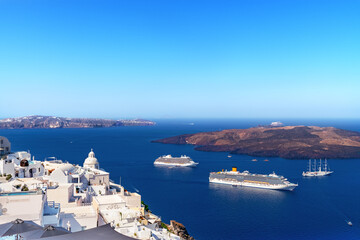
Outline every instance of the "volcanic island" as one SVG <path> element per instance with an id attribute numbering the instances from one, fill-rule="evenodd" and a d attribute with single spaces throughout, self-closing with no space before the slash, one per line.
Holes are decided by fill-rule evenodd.
<path id="1" fill-rule="evenodd" d="M 232 154 L 242 154 L 259 157 L 279 157 L 288 159 L 333 158 L 343 159 L 352 158 L 360 158 L 360 133 L 358 132 L 340 129 L 332 127 L 302 126 L 283 126 L 279 127 L 267 126 L 260 126 L 247 129 L 232 129 L 210 132 L 203 132 L 192 134 L 186 134 L 152 141 L 152 142 L 168 144 L 190 144 L 195 146 L 195 150 L 213 152 L 228 152 Z"/>

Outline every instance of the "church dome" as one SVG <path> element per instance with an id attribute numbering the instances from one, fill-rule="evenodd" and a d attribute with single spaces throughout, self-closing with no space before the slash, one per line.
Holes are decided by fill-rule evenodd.
<path id="1" fill-rule="evenodd" d="M 91 149 L 91 151 L 89 153 L 87 158 L 85 159 L 84 163 L 84 167 L 98 168 L 99 163 L 98 162 L 97 158 L 95 156 L 95 152 L 94 154 L 93 149 Z"/>

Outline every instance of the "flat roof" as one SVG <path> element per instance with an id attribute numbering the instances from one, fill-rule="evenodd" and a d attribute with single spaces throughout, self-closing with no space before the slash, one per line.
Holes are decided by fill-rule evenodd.
<path id="1" fill-rule="evenodd" d="M 108 204 L 119 203 L 123 203 L 125 202 L 120 196 L 116 195 L 106 195 L 102 196 L 95 196 L 94 198 L 98 203 L 102 205 L 103 204 Z"/>
<path id="2" fill-rule="evenodd" d="M 88 205 L 90 206 L 79 206 L 65 207 L 61 207 L 61 212 L 68 213 L 72 213 L 79 217 L 80 216 L 86 217 L 90 217 L 97 216 L 97 214 L 95 210 L 92 206 L 93 205 Z"/>
<path id="3" fill-rule="evenodd" d="M 111 224 L 107 224 L 105 225 L 87 230 L 82 231 L 64 235 L 49 237 L 51 238 L 41 238 L 44 240 L 70 240 L 68 239 L 75 240 L 100 240 L 98 239 L 105 240 L 134 240 L 134 238 L 129 237 L 119 233 L 114 230 L 110 225 Z"/>

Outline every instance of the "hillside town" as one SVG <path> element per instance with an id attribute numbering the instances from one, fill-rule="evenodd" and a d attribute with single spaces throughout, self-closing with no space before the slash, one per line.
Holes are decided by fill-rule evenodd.
<path id="1" fill-rule="evenodd" d="M 110 119 L 79 118 L 72 118 L 52 116 L 46 116 L 34 115 L 32 116 L 27 116 L 23 117 L 11 118 L 0 119 L 0 129 L 22 129 L 45 128 L 104 128 L 109 127 L 132 126 L 152 126 L 156 124 L 155 122 L 149 120 L 141 119 L 122 119 L 118 120 Z"/>
<path id="2" fill-rule="evenodd" d="M 128 191 L 122 186 L 111 181 L 110 174 L 101 168 L 93 150 L 90 151 L 82 166 L 72 164 L 55 158 L 48 158 L 43 161 L 37 160 L 27 151 L 11 152 L 11 144 L 7 138 L 0 136 L 0 239 L 39 239 L 30 234 L 35 231 L 52 232 L 50 239 L 75 239 L 79 238 L 98 239 L 99 235 L 103 239 L 173 239 L 177 240 L 188 239 L 187 231 L 178 231 L 180 224 L 174 221 L 169 225 L 164 224 L 160 217 L 147 210 L 142 202 L 141 195 Z M 29 226 L 30 231 L 21 233 L 8 230 L 11 225 L 22 226 Z M 68 238 L 61 238 L 65 233 Z"/>

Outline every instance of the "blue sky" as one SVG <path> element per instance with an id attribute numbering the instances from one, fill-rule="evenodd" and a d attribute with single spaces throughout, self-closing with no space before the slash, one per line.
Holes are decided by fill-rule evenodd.
<path id="1" fill-rule="evenodd" d="M 21 1 L 15 0 L 0 0 L 0 118 L 37 114 L 76 117 L 130 118 L 134 117 L 155 118 L 323 118 L 360 118 L 360 1 L 305 0 L 277 1 L 273 0 L 223 1 L 171 0 L 159 1 L 116 0 L 112 1 L 74 0 Z"/>

